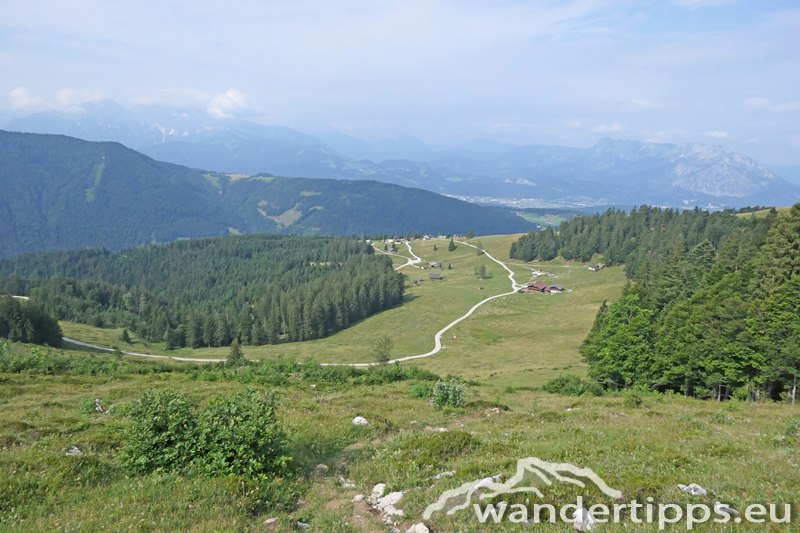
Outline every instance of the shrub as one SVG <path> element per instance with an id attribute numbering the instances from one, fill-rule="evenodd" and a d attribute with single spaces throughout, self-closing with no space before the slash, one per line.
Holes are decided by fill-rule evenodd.
<path id="1" fill-rule="evenodd" d="M 623 406 L 630 408 L 636 408 L 642 405 L 643 400 L 642 395 L 642 391 L 638 389 L 627 389 L 622 392 L 623 402 Z"/>
<path id="2" fill-rule="evenodd" d="M 196 462 L 200 471 L 208 475 L 215 476 L 235 475 L 253 477 L 284 470 L 291 458 L 283 455 L 285 438 L 276 426 L 275 397 L 271 394 L 249 388 L 233 396 L 220 398 L 211 403 L 208 409 L 200 414 L 198 427 L 199 455 Z"/>
<path id="3" fill-rule="evenodd" d="M 433 393 L 433 385 L 428 382 L 415 383 L 411 388 L 411 396 L 416 398 L 425 399 L 429 398 Z"/>
<path id="4" fill-rule="evenodd" d="M 435 385 L 432 392 L 432 404 L 436 409 L 440 409 L 444 407 L 462 407 L 466 405 L 464 397 L 465 386 L 457 377 L 453 377 L 448 380 L 439 380 Z"/>
<path id="5" fill-rule="evenodd" d="M 179 392 L 166 390 L 162 391 L 149 391 L 129 406 L 127 413 L 132 422 L 124 432 L 124 439 L 127 443 L 122 452 L 122 463 L 125 468 L 135 473 L 146 473 L 160 468 L 169 471 L 180 470 L 187 466 L 196 454 L 196 422 L 193 412 L 193 403 Z"/>
<path id="6" fill-rule="evenodd" d="M 275 399 L 271 394 L 249 389 L 229 397 L 216 399 L 204 410 L 196 414 L 194 403 L 178 391 L 149 391 L 126 409 L 131 423 L 123 433 L 127 444 L 123 449 L 122 465 L 133 473 L 145 473 L 160 469 L 167 471 L 180 471 L 190 468 L 207 476 L 238 476 L 257 478 L 283 470 L 291 459 L 282 454 L 285 439 L 276 426 Z"/>
<path id="7" fill-rule="evenodd" d="M 573 374 L 567 374 L 553 379 L 541 388 L 546 392 L 571 396 L 580 396 L 584 395 L 599 396 L 603 395 L 603 390 L 601 386 L 594 382 L 582 379 L 578 376 Z"/>

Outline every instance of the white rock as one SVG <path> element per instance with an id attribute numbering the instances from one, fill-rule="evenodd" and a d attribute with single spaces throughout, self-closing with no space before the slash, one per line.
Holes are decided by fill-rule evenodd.
<path id="1" fill-rule="evenodd" d="M 297 528 L 300 530 L 310 530 L 311 528 L 312 527 L 308 524 L 300 522 L 297 522 Z"/>
<path id="2" fill-rule="evenodd" d="M 379 483 L 374 486 L 372 491 L 372 495 L 375 496 L 380 497 L 384 494 L 386 486 L 384 483 Z"/>
<path id="3" fill-rule="evenodd" d="M 276 531 L 279 526 L 279 518 L 275 517 L 265 520 L 262 524 L 262 526 L 268 531 Z"/>
<path id="4" fill-rule="evenodd" d="M 358 503 L 364 500 L 364 495 L 362 494 L 358 494 L 352 498 L 351 503 Z"/>
<path id="5" fill-rule="evenodd" d="M 596 522 L 588 510 L 584 508 L 580 508 L 575 511 L 572 516 L 573 520 L 573 527 L 580 531 L 590 531 L 594 530 L 596 526 Z"/>
<path id="6" fill-rule="evenodd" d="M 698 496 L 707 496 L 707 490 L 695 483 L 692 483 L 688 485 L 689 486 L 680 484 L 678 486 L 679 489 L 687 493 Z"/>
<path id="7" fill-rule="evenodd" d="M 429 533 L 429 529 L 422 523 L 418 523 L 418 524 L 413 525 L 405 532 L 408 533 Z"/>
<path id="8" fill-rule="evenodd" d="M 717 501 L 714 505 L 714 510 L 720 512 L 732 515 L 738 516 L 740 513 L 736 510 L 728 506 Z"/>
<path id="9" fill-rule="evenodd" d="M 370 425 L 368 421 L 363 417 L 362 416 L 358 416 L 354 418 L 352 423 L 355 425 L 360 426 L 368 426 Z"/>
<path id="10" fill-rule="evenodd" d="M 75 446 L 72 446 L 66 451 L 65 456 L 81 456 L 84 454 L 83 453 L 80 449 Z"/>
<path id="11" fill-rule="evenodd" d="M 444 477 L 450 477 L 454 476 L 455 472 L 456 471 L 445 471 L 434 476 L 434 479 L 441 479 Z"/>
<path id="12" fill-rule="evenodd" d="M 495 483 L 491 476 L 486 478 L 482 479 L 475 483 L 473 487 L 473 489 L 484 488 L 488 488 L 490 489 L 494 487 Z"/>
<path id="13" fill-rule="evenodd" d="M 404 514 L 403 510 L 396 508 L 396 504 L 402 499 L 403 493 L 401 492 L 393 492 L 378 500 L 375 506 L 383 515 L 392 516 L 401 516 Z"/>

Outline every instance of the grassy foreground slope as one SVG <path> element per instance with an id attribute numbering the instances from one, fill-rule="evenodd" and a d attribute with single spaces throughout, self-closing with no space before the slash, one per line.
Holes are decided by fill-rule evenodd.
<path id="1" fill-rule="evenodd" d="M 248 532 L 265 531 L 264 520 L 278 518 L 274 531 L 297 531 L 297 521 L 309 524 L 314 533 L 386 532 L 386 528 L 364 503 L 350 503 L 355 494 L 369 494 L 375 484 L 386 483 L 388 491 L 406 491 L 398 507 L 406 512 L 395 524 L 401 532 L 422 519 L 422 512 L 446 490 L 493 474 L 514 475 L 516 461 L 527 456 L 592 468 L 611 487 L 624 493 L 621 501 L 654 499 L 658 503 L 712 503 L 718 499 L 740 510 L 752 502 L 780 504 L 795 503 L 800 476 L 800 446 L 786 435 L 786 426 L 799 411 L 787 405 L 706 402 L 674 396 L 647 397 L 640 406 L 627 406 L 621 398 L 572 398 L 527 391 L 507 392 L 486 385 L 467 389 L 468 406 L 437 411 L 424 400 L 411 397 L 411 383 L 359 386 L 294 380 L 289 386 L 274 388 L 280 396 L 279 421 L 289 438 L 289 450 L 301 473 L 300 478 L 278 478 L 254 488 L 238 478 L 207 478 L 163 472 L 129 477 L 117 462 L 124 439 L 120 430 L 128 423 L 123 406 L 150 389 L 179 389 L 197 398 L 201 405 L 244 389 L 244 385 L 220 379 L 189 380 L 186 374 L 164 372 L 155 374 L 42 376 L 0 373 L 0 477 L 0 531 L 139 531 Z M 437 513 L 426 524 L 436 531 L 525 531 L 522 525 L 488 526 L 478 523 L 471 509 L 448 516 Z M 546 498 L 529 500 L 558 506 L 573 503 L 579 493 L 593 503 L 615 504 L 591 485 L 585 491 L 565 484 L 539 485 Z M 692 497 L 677 490 L 676 484 L 695 482 L 716 492 L 707 498 Z M 602 531 L 656 531 L 658 527 L 626 522 L 626 526 L 607 524 Z M 782 527 L 743 526 L 736 531 L 792 531 L 793 523 Z M 107 416 L 87 409 L 97 397 L 112 411 Z M 567 523 L 538 526 L 545 531 L 574 531 Z M 351 422 L 354 416 L 365 416 L 373 425 L 357 428 Z M 731 526 L 711 524 L 700 531 L 732 531 Z M 76 445 L 84 455 L 67 457 L 64 450 Z M 343 488 L 337 476 L 352 479 L 354 488 Z M 510 410 L 491 411 L 490 403 L 507 405 Z M 436 474 L 451 470 L 454 476 L 435 479 Z"/>
<path id="2" fill-rule="evenodd" d="M 519 284 L 531 280 L 531 270 L 540 268 L 549 275 L 542 279 L 564 285 L 570 291 L 558 295 L 518 294 L 493 300 L 481 306 L 467 319 L 443 335 L 444 350 L 432 357 L 415 360 L 415 364 L 441 374 L 459 373 L 468 378 L 506 386 L 537 386 L 565 372 L 584 374 L 586 370 L 577 349 L 588 332 L 598 308 L 604 300 L 614 300 L 619 294 L 625 278 L 621 267 L 613 267 L 596 274 L 579 264 L 560 261 L 524 264 L 515 260 L 509 263 Z M 411 249 L 426 263 L 435 261 L 445 266 L 444 271 L 405 266 L 401 270 L 406 276 L 406 292 L 403 304 L 375 315 L 327 338 L 305 342 L 244 348 L 246 356 L 253 359 L 291 357 L 300 360 L 312 359 L 324 363 L 370 363 L 370 346 L 378 336 L 389 335 L 397 342 L 391 354 L 393 359 L 426 353 L 434 348 L 433 335 L 486 297 L 510 292 L 511 284 L 504 269 L 484 255 L 477 256 L 475 249 L 461 244 L 452 252 L 448 251 L 448 239 L 436 239 L 429 241 L 414 241 Z M 65 335 L 82 341 L 106 346 L 119 345 L 119 331 L 61 322 Z M 183 357 L 225 359 L 229 348 L 208 348 L 165 352 L 163 344 L 141 342 L 134 338 L 135 344 L 124 350 L 141 353 L 166 354 Z M 519 235 L 499 235 L 472 239 L 473 244 L 480 242 L 493 257 L 501 261 L 509 261 L 508 250 Z M 396 266 L 404 265 L 409 252 L 403 245 L 393 260 Z M 487 280 L 478 280 L 474 270 L 483 264 L 487 269 Z M 442 281 L 428 281 L 431 272 L 441 273 Z M 421 277 L 423 281 L 415 287 L 412 281 Z"/>

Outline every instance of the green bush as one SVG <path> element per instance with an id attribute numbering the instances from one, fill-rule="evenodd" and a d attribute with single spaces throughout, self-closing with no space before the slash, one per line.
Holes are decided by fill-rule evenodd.
<path id="1" fill-rule="evenodd" d="M 628 408 L 636 408 L 642 405 L 643 399 L 643 395 L 641 390 L 633 388 L 634 389 L 627 389 L 622 392 L 623 401 L 623 405 Z"/>
<path id="2" fill-rule="evenodd" d="M 433 393 L 433 385 L 427 382 L 415 383 L 411 388 L 411 396 L 416 398 L 425 399 L 430 398 Z"/>
<path id="3" fill-rule="evenodd" d="M 603 395 L 603 390 L 601 386 L 594 382 L 582 379 L 578 376 L 573 374 L 567 374 L 553 379 L 541 388 L 546 392 L 571 396 L 580 396 L 584 395 L 599 396 Z"/>
<path id="4" fill-rule="evenodd" d="M 122 464 L 128 470 L 135 473 L 145 473 L 160 469 L 168 471 L 178 471 L 188 466 L 197 454 L 197 425 L 193 410 L 193 403 L 181 393 L 169 390 L 147 392 L 127 408 L 127 415 L 132 421 L 123 434 L 126 444 L 122 452 Z"/>
<path id="5" fill-rule="evenodd" d="M 215 399 L 205 410 L 197 412 L 194 403 L 179 392 L 167 390 L 148 392 L 126 409 L 131 422 L 124 432 L 125 445 L 122 456 L 122 465 L 133 473 L 145 473 L 160 469 L 177 472 L 187 470 L 210 476 L 238 476 L 257 478 L 276 473 L 284 469 L 291 460 L 283 454 L 285 438 L 276 426 L 275 399 L 271 394 L 248 388 L 244 391 L 230 397 Z"/>
<path id="6" fill-rule="evenodd" d="M 462 407 L 466 405 L 464 397 L 465 386 L 457 377 L 453 377 L 448 380 L 438 380 L 434 387 L 432 394 L 432 404 L 436 409 L 440 409 L 444 407 Z"/>
<path id="7" fill-rule="evenodd" d="M 253 477 L 284 470 L 291 459 L 282 453 L 285 439 L 276 426 L 275 397 L 271 394 L 249 388 L 233 396 L 217 399 L 199 416 L 198 433 L 199 457 L 195 460 L 200 471 L 211 476 L 235 475 Z"/>

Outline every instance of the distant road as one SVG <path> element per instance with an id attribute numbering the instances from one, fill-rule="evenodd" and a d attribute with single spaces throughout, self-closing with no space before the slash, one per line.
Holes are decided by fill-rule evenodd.
<path id="1" fill-rule="evenodd" d="M 177 357 L 135 353 L 131 352 L 121 351 L 121 354 L 133 356 L 160 359 L 169 359 L 177 361 L 192 362 L 221 362 L 226 360 L 220 359 L 211 359 L 185 358 Z M 77 340 L 66 337 L 62 337 L 63 341 L 82 346 L 109 352 L 113 352 L 114 350 L 110 348 L 100 346 L 82 342 Z"/>

